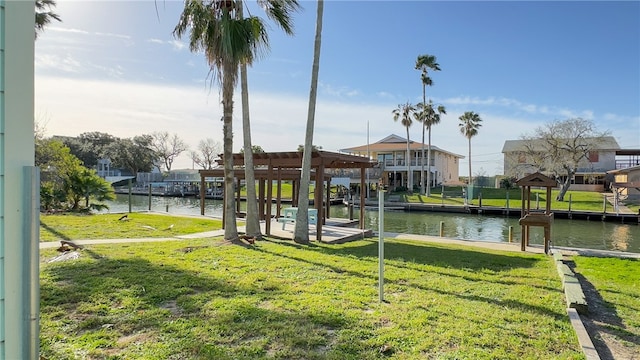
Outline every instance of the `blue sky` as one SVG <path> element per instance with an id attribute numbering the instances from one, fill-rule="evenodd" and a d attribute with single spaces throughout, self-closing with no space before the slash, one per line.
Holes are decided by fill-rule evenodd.
<path id="1" fill-rule="evenodd" d="M 458 117 L 467 110 L 479 113 L 484 125 L 472 140 L 473 173 L 502 174 L 502 147 L 505 140 L 515 139 L 550 121 L 581 117 L 593 120 L 601 131 L 610 131 L 622 148 L 640 148 L 640 2 L 549 2 L 496 1 L 492 2 L 376 1 L 328 1 L 325 6 L 314 144 L 331 151 L 377 141 L 392 133 L 405 137 L 405 128 L 394 122 L 391 113 L 400 103 L 422 101 L 422 88 L 419 71 L 414 69 L 416 57 L 421 54 L 435 55 L 443 71 L 431 73 L 435 85 L 427 88 L 427 96 L 447 108 L 447 115 L 432 130 L 432 145 L 463 155 L 468 154 L 467 140 L 458 132 Z M 178 134 L 193 147 L 205 137 L 222 142 L 220 94 L 216 83 L 209 82 L 207 65 L 202 54 L 190 54 L 187 44 L 171 35 L 183 6 L 182 1 L 80 1 L 58 0 L 57 12 L 64 22 L 52 24 L 36 41 L 36 119 L 46 125 L 47 135 L 76 135 L 89 131 L 103 131 L 122 138 L 160 130 Z M 295 37 L 286 36 L 270 22 L 271 51 L 248 71 L 253 143 L 269 151 L 291 151 L 304 142 L 315 25 L 316 2 L 302 1 L 303 10 L 295 16 Z M 234 152 L 242 147 L 240 101 L 236 99 Z M 415 122 L 410 129 L 410 139 L 421 141 L 421 125 Z M 174 168 L 193 165 L 185 154 L 174 163 Z M 259 16 L 264 16 L 253 0 L 248 2 L 250 12 Z M 460 163 L 460 175 L 467 175 L 467 158 Z"/>

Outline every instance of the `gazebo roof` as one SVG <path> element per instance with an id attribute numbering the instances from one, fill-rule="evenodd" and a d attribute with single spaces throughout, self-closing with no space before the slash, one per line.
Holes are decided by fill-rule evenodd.
<path id="1" fill-rule="evenodd" d="M 554 180 L 542 174 L 542 173 L 537 172 L 526 176 L 516 181 L 516 185 L 521 186 L 528 186 L 549 187 L 553 187 L 557 186 L 557 182 Z"/>
<path id="2" fill-rule="evenodd" d="M 313 151 L 311 158 L 311 167 L 318 167 L 321 165 L 325 168 L 369 168 L 374 167 L 378 162 L 372 161 L 367 157 L 326 151 Z M 302 167 L 302 162 L 303 152 L 293 151 L 295 152 L 280 152 L 254 153 L 253 158 L 254 166 L 270 165 L 275 168 L 292 168 L 296 169 Z M 235 153 L 233 156 L 233 162 L 234 166 L 244 165 L 244 153 Z M 223 164 L 222 155 L 220 160 L 216 161 L 220 164 Z"/>

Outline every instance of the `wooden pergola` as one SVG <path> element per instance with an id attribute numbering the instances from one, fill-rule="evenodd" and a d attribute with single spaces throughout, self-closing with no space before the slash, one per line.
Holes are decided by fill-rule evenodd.
<path id="1" fill-rule="evenodd" d="M 271 207 L 274 199 L 272 185 L 275 180 L 277 184 L 276 197 L 276 217 L 280 217 L 281 191 L 281 184 L 283 180 L 293 181 L 293 187 L 292 200 L 295 205 L 298 201 L 298 187 L 301 176 L 302 158 L 303 152 L 290 152 L 253 153 L 253 160 L 256 179 L 259 183 L 258 196 L 261 220 L 267 219 L 265 226 L 266 235 L 270 235 L 271 215 Z M 360 229 L 364 229 L 364 197 L 361 190 L 365 188 L 365 170 L 377 164 L 366 157 L 325 151 L 313 151 L 311 159 L 311 178 L 316 184 L 314 194 L 314 207 L 318 210 L 319 220 L 316 227 L 317 231 L 317 239 L 321 241 L 322 227 L 329 215 L 329 206 L 325 207 L 322 194 L 326 191 L 327 203 L 330 197 L 330 186 L 331 176 L 324 173 L 325 169 L 354 168 L 360 168 L 360 204 L 361 208 L 359 220 Z M 204 214 L 204 193 L 206 177 L 222 177 L 224 174 L 222 168 L 213 170 L 200 170 L 201 182 L 200 190 L 201 206 L 201 214 Z M 244 166 L 244 153 L 233 154 L 233 161 L 234 167 Z M 244 179 L 244 168 L 234 168 L 234 177 L 239 184 L 241 179 Z M 236 207 L 239 212 L 240 186 L 236 186 Z M 223 220 L 226 215 L 223 209 Z M 222 159 L 218 163 L 223 164 Z M 229 196 L 225 192 L 224 197 Z M 326 189 L 324 185 L 327 181 Z"/>

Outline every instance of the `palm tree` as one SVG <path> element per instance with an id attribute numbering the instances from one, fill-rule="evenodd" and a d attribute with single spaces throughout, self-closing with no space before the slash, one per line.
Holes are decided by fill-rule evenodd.
<path id="1" fill-rule="evenodd" d="M 262 236 L 259 222 L 257 196 L 255 188 L 255 175 L 253 161 L 253 153 L 254 148 L 251 141 L 250 118 L 248 92 L 247 67 L 247 62 L 241 64 L 240 70 L 241 80 L 242 115 L 243 133 L 243 147 L 245 170 L 245 179 L 247 195 L 247 208 L 246 225 L 245 230 L 247 235 L 260 240 Z M 276 22 L 282 25 L 283 30 L 289 35 L 293 35 L 293 30 L 288 21 L 281 21 L 277 20 Z M 265 9 L 268 13 L 272 12 L 276 9 L 272 1 L 265 2 Z M 239 19 L 243 19 L 243 10 L 241 5 L 237 14 Z M 279 14 L 272 14 L 268 17 L 278 19 Z"/>
<path id="2" fill-rule="evenodd" d="M 317 7 L 316 30 L 314 44 L 314 57 L 313 61 L 307 122 L 306 127 L 301 174 L 298 202 L 298 211 L 296 216 L 296 220 L 294 234 L 294 241 L 297 243 L 309 243 L 308 226 L 308 198 L 311 167 L 311 156 L 314 149 L 313 142 L 313 136 L 317 90 L 321 44 L 324 0 L 318 0 Z"/>
<path id="3" fill-rule="evenodd" d="M 174 35 L 179 39 L 189 30 L 189 47 L 192 52 L 203 51 L 209 63 L 214 79 L 220 80 L 222 87 L 223 125 L 223 153 L 225 188 L 224 210 L 226 214 L 224 224 L 226 240 L 237 242 L 239 239 L 235 214 L 234 184 L 233 161 L 233 140 L 232 125 L 234 88 L 237 82 L 238 68 L 240 64 L 251 64 L 255 58 L 261 56 L 268 46 L 268 36 L 265 25 L 260 17 L 252 16 L 246 18 L 237 16 L 239 9 L 244 3 L 240 0 L 185 0 L 184 9 L 174 30 Z M 297 0 L 268 0 L 259 2 L 267 11 L 267 15 L 275 20 L 284 29 L 291 29 L 290 12 L 298 8 Z"/>
<path id="4" fill-rule="evenodd" d="M 412 115 L 416 112 L 416 108 L 408 102 L 405 104 L 399 104 L 397 108 L 392 111 L 394 121 L 401 120 L 401 124 L 405 127 L 406 131 L 407 151 L 406 157 L 407 171 L 407 187 L 409 192 L 413 191 L 412 181 L 411 164 L 410 149 L 409 128 L 412 124 Z"/>
<path id="5" fill-rule="evenodd" d="M 471 162 L 471 138 L 478 134 L 478 129 L 482 126 L 481 124 L 482 120 L 478 114 L 474 112 L 467 111 L 463 115 L 459 117 L 460 122 L 459 125 L 460 132 L 468 139 L 469 150 L 468 154 L 469 158 L 469 164 L 468 168 L 469 172 L 469 181 L 468 186 L 471 187 L 473 183 L 472 181 Z M 468 191 L 467 194 L 471 194 Z"/>
<path id="6" fill-rule="evenodd" d="M 52 20 L 62 21 L 59 15 L 53 12 L 52 10 L 56 5 L 56 0 L 35 0 L 35 29 L 36 31 L 35 35 L 37 39 L 39 33 L 43 32 L 45 27 L 50 24 Z"/>
<path id="7" fill-rule="evenodd" d="M 434 108 L 434 103 L 430 100 L 427 104 L 421 103 L 417 104 L 416 120 L 422 123 L 422 133 L 423 137 L 422 144 L 422 159 L 423 157 L 421 177 L 422 185 L 422 193 L 425 193 L 424 172 L 424 132 L 425 126 L 428 130 L 428 145 L 427 164 L 430 168 L 427 170 L 426 189 L 426 195 L 430 196 L 431 181 L 430 176 L 431 143 L 431 127 L 439 123 L 442 114 L 446 114 L 446 109 L 442 104 Z"/>
<path id="8" fill-rule="evenodd" d="M 425 54 L 417 57 L 415 69 L 421 70 L 421 80 L 423 87 L 423 100 L 422 104 L 426 104 L 426 86 L 433 86 L 433 81 L 428 75 L 428 70 L 440 71 L 439 65 L 436 61 L 436 56 Z M 424 178 L 425 173 L 424 168 L 424 145 L 425 127 L 428 122 L 423 120 L 422 137 L 422 148 L 421 155 L 422 159 L 421 172 L 421 194 L 425 194 L 425 185 L 430 183 L 430 166 L 427 176 L 426 182 Z M 427 160 L 427 164 L 430 165 L 431 143 L 431 125 L 428 126 L 429 139 Z M 430 186 L 426 186 L 426 195 L 430 197 Z"/>

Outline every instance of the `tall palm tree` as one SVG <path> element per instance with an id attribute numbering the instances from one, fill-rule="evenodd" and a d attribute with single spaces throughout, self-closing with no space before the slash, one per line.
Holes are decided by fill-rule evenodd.
<path id="1" fill-rule="evenodd" d="M 406 135 L 407 147 L 406 151 L 407 179 L 407 187 L 409 192 L 413 191 L 413 186 L 411 168 L 410 145 L 409 132 L 409 128 L 412 124 L 412 115 L 416 112 L 416 108 L 408 102 L 404 104 L 399 104 L 397 108 L 392 111 L 394 121 L 398 121 L 399 118 L 402 124 L 406 130 Z"/>
<path id="2" fill-rule="evenodd" d="M 469 182 L 468 186 L 471 187 L 473 183 L 472 181 L 471 162 L 471 138 L 478 134 L 478 130 L 482 125 L 482 120 L 478 114 L 474 112 L 468 111 L 459 117 L 460 122 L 459 125 L 460 132 L 468 139 L 468 146 L 469 150 L 468 154 L 469 158 L 469 163 L 468 167 L 469 173 Z"/>
<path id="3" fill-rule="evenodd" d="M 44 31 L 44 28 L 54 20 L 61 22 L 62 21 L 59 15 L 53 12 L 52 10 L 56 5 L 56 0 L 35 0 L 35 26 L 36 34 L 35 32 L 36 39 L 40 33 Z"/>
<path id="4" fill-rule="evenodd" d="M 294 241 L 297 243 L 309 243 L 308 226 L 308 201 L 309 187 L 311 168 L 311 156 L 314 149 L 313 142 L 313 135 L 317 94 L 317 86 L 318 80 L 322 30 L 324 1 L 318 0 L 317 7 L 316 30 L 314 44 L 314 57 L 313 61 L 307 122 L 306 127 L 301 176 L 298 200 L 298 211 L 296 216 L 296 220 L 294 234 Z"/>
<path id="5" fill-rule="evenodd" d="M 439 123 L 441 118 L 441 115 L 446 114 L 446 108 L 442 105 L 435 106 L 431 100 L 427 104 L 423 103 L 417 104 L 417 109 L 415 117 L 417 121 L 422 122 L 422 133 L 423 137 L 422 144 L 423 145 L 422 152 L 422 159 L 423 157 L 421 177 L 422 185 L 422 193 L 425 193 L 424 172 L 424 140 L 425 126 L 428 130 L 428 145 L 427 164 L 428 166 L 426 184 L 426 195 L 430 196 L 431 181 L 430 174 L 431 144 L 431 127 Z"/>
<path id="6" fill-rule="evenodd" d="M 242 116 L 243 132 L 243 146 L 245 170 L 245 181 L 247 188 L 247 214 L 245 224 L 246 234 L 257 239 L 262 238 L 258 214 L 258 209 L 257 196 L 255 188 L 255 175 L 253 161 L 253 153 L 254 147 L 252 146 L 250 124 L 249 100 L 248 91 L 247 68 L 247 62 L 243 62 L 240 67 L 241 85 Z M 281 25 L 286 34 L 293 35 L 293 29 L 288 20 L 284 21 L 278 20 L 279 14 L 272 14 L 276 8 L 273 1 L 267 1 L 262 5 L 271 18 L 275 18 L 277 23 Z M 243 7 L 240 6 L 237 14 L 239 19 L 243 19 Z M 297 0 L 292 2 L 292 8 L 298 9 Z"/>
<path id="7" fill-rule="evenodd" d="M 440 71 L 440 68 L 435 56 L 427 54 L 422 55 L 418 55 L 414 69 L 421 70 L 421 80 L 423 87 L 423 100 L 422 104 L 426 104 L 426 86 L 433 86 L 433 81 L 428 75 L 428 70 Z M 422 121 L 423 125 L 422 132 L 422 148 L 421 155 L 422 159 L 421 172 L 421 194 L 425 194 L 425 185 L 430 183 L 430 166 L 428 172 L 426 182 L 424 178 L 425 173 L 424 168 L 424 142 L 426 121 Z M 429 139 L 427 159 L 427 164 L 430 165 L 431 145 L 431 125 L 428 126 Z M 426 186 L 426 195 L 430 197 L 430 186 Z"/>
<path id="8" fill-rule="evenodd" d="M 239 64 L 245 63 L 250 65 L 254 59 L 262 55 L 268 47 L 268 34 L 263 20 L 256 16 L 238 17 L 238 11 L 243 4 L 242 0 L 185 0 L 184 9 L 174 30 L 174 35 L 179 39 L 189 31 L 189 47 L 192 52 L 203 51 L 209 63 L 214 79 L 219 80 L 222 86 L 223 124 L 223 153 L 225 188 L 224 210 L 226 214 L 224 224 L 226 240 L 237 242 L 239 239 L 235 214 L 234 182 L 233 161 L 233 140 L 232 125 L 234 88 L 237 82 Z M 267 15 L 272 18 L 284 29 L 291 29 L 291 19 L 289 14 L 298 7 L 297 0 L 274 0 L 260 2 L 267 10 Z"/>

